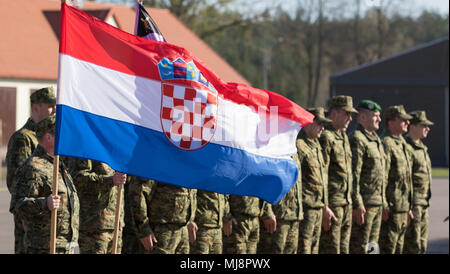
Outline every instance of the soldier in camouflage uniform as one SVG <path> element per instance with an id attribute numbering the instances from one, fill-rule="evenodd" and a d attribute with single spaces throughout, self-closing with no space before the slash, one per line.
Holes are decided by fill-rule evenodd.
<path id="1" fill-rule="evenodd" d="M 386 196 L 389 207 L 383 210 L 383 222 L 381 227 L 380 242 L 380 251 L 384 254 L 401 254 L 403 251 L 404 238 L 408 221 L 408 218 L 413 218 L 412 211 L 412 175 L 411 171 L 412 157 L 410 150 L 402 134 L 407 132 L 409 121 L 412 117 L 406 113 L 402 105 L 390 106 L 385 112 L 384 117 L 387 129 L 383 138 L 383 142 L 386 155 L 386 173 L 387 179 Z"/>
<path id="2" fill-rule="evenodd" d="M 117 198 L 117 186 L 124 184 L 126 175 L 119 172 L 114 172 L 107 164 L 91 160 L 75 158 L 67 158 L 66 162 L 67 164 L 77 189 L 80 202 L 80 235 L 79 239 L 80 253 L 85 254 L 103 254 L 112 253 L 113 240 Z M 121 230 L 123 226 L 123 202 L 120 211 L 120 217 L 117 247 L 117 253 L 120 253 L 121 247 Z M 123 193 L 121 199 L 123 200 Z"/>
<path id="3" fill-rule="evenodd" d="M 36 134 L 39 144 L 33 153 L 19 170 L 17 177 L 17 183 L 15 193 L 11 202 L 11 206 L 15 212 L 24 223 L 25 233 L 26 253 L 31 254 L 42 254 L 49 253 L 50 249 L 50 240 L 51 210 L 57 209 L 56 232 L 56 253 L 62 254 L 73 253 L 74 249 L 77 244 L 79 224 L 79 203 L 76 191 L 70 175 L 66 170 L 64 163 L 60 160 L 58 176 L 58 195 L 52 196 L 53 174 L 53 159 L 55 115 L 51 115 L 37 123 L 36 128 Z"/>
<path id="4" fill-rule="evenodd" d="M 55 108 L 56 98 L 55 93 L 52 87 L 46 87 L 36 91 L 30 96 L 31 110 L 31 116 L 23 127 L 14 133 L 9 139 L 6 157 L 7 173 L 7 186 L 11 195 L 13 195 L 15 188 L 15 179 L 18 168 L 22 166 L 27 158 L 33 153 L 38 144 L 35 132 L 35 126 L 37 122 L 55 112 Z M 24 253 L 24 247 L 23 242 L 24 232 L 22 222 L 14 215 L 15 254 Z"/>
<path id="5" fill-rule="evenodd" d="M 274 205 L 264 201 L 262 212 L 262 223 L 260 231 L 260 242 L 258 246 L 258 253 L 269 254 L 267 253 L 280 254 L 296 254 L 298 246 L 299 223 L 303 218 L 301 173 L 300 164 L 297 153 L 292 157 L 299 168 L 299 173 L 297 181 L 295 184 L 280 202 Z"/>
<path id="6" fill-rule="evenodd" d="M 197 190 L 197 209 L 194 222 L 188 227 L 191 240 L 190 249 L 192 254 L 222 254 L 223 247 L 222 238 L 223 219 L 229 219 L 229 206 L 225 195 L 213 192 L 201 190 Z"/>
<path id="7" fill-rule="evenodd" d="M 322 149 L 318 140 L 324 129 L 324 125 L 332 121 L 324 117 L 324 108 L 308 109 L 308 111 L 315 115 L 314 122 L 303 127 L 299 134 L 296 145 L 298 152 L 298 156 L 301 166 L 301 172 L 303 215 L 303 219 L 300 223 L 299 228 L 299 233 L 298 254 L 318 254 L 322 220 L 324 211 L 330 218 L 324 221 L 329 225 L 333 216 L 331 211 L 328 207 L 327 192 L 327 172 L 323 157 Z"/>
<path id="8" fill-rule="evenodd" d="M 430 128 L 434 123 L 427 119 L 425 111 L 415 111 L 410 113 L 413 118 L 411 119 L 406 141 L 410 146 L 412 153 L 412 171 L 413 193 L 413 212 L 414 218 L 407 229 L 405 237 L 405 253 L 412 254 L 422 254 L 426 253 L 428 232 L 428 208 L 430 204 L 432 175 L 431 174 L 431 163 L 427 148 L 421 140 L 427 137 Z"/>
<path id="9" fill-rule="evenodd" d="M 358 124 L 356 130 L 350 135 L 350 142 L 352 153 L 353 181 L 353 220 L 350 250 L 351 254 L 365 254 L 367 243 L 378 243 L 381 225 L 382 214 L 383 208 L 387 207 L 385 192 L 386 183 L 385 168 L 385 155 L 382 141 L 378 136 L 376 132 L 379 128 L 381 108 L 377 103 L 369 100 L 361 100 L 357 106 L 359 113 L 357 119 Z"/>
<path id="10" fill-rule="evenodd" d="M 143 182 L 136 180 L 132 180 L 128 188 L 128 201 L 130 208 L 132 225 L 136 230 L 136 234 L 145 249 L 145 253 L 152 254 L 189 254 L 190 249 L 189 247 L 188 224 L 194 220 L 196 208 L 196 189 L 189 189 L 150 180 Z"/>
<path id="11" fill-rule="evenodd" d="M 259 232 L 259 217 L 261 213 L 261 202 L 259 198 L 247 196 L 227 195 L 230 209 L 230 213 L 224 224 L 223 251 L 224 254 L 256 254 L 258 242 L 260 237 Z"/>
<path id="12" fill-rule="evenodd" d="M 349 140 L 346 131 L 350 122 L 352 121 L 352 114 L 358 111 L 353 108 L 352 97 L 340 95 L 331 98 L 329 105 L 329 117 L 332 121 L 330 125 L 326 126 L 319 140 L 323 151 L 325 163 L 327 167 L 328 177 L 328 200 L 329 206 L 338 221 L 332 223 L 330 230 L 325 226 L 321 234 L 319 253 L 344 254 L 348 254 L 349 250 L 352 220 L 352 201 L 351 197 L 352 187 L 352 157 Z"/>

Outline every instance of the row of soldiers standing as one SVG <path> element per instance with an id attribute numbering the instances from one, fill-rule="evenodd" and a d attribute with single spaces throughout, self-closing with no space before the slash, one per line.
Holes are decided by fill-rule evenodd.
<path id="1" fill-rule="evenodd" d="M 57 253 L 72 253 L 78 244 L 80 253 L 99 254 L 111 253 L 113 241 L 118 186 L 125 184 L 124 205 L 120 210 L 118 252 L 127 254 L 146 253 L 186 254 L 191 253 L 300 253 L 368 253 L 369 243 L 379 243 L 382 253 L 425 253 L 427 233 L 431 177 L 431 165 L 426 147 L 421 141 L 428 134 L 430 123 L 423 110 L 407 114 L 402 106 L 391 106 L 385 112 L 386 133 L 382 141 L 375 132 L 379 128 L 381 108 L 377 103 L 367 100 L 359 102 L 357 110 L 353 108 L 351 96 L 335 96 L 330 101 L 328 119 L 323 108 L 309 109 L 315 116 L 314 122 L 301 130 L 297 139 L 298 153 L 292 157 L 299 167 L 299 176 L 295 185 L 278 204 L 272 205 L 255 197 L 226 195 L 201 190 L 189 189 L 115 172 L 106 164 L 90 160 L 64 157 L 60 162 L 58 195 L 52 196 L 55 95 L 53 88 L 42 88 L 31 95 L 32 115 L 23 128 L 13 134 L 8 145 L 7 162 L 7 183 L 12 196 L 10 210 L 15 216 L 15 253 L 48 253 L 50 238 L 50 211 L 57 207 Z M 346 131 L 354 113 L 358 114 L 356 130 L 348 137 Z M 408 131 L 405 139 L 402 135 Z"/>

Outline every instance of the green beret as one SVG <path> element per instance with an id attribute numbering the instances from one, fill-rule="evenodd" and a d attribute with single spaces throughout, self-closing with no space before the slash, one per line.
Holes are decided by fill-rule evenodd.
<path id="1" fill-rule="evenodd" d="M 35 128 L 36 130 L 36 136 L 38 139 L 45 135 L 45 133 L 55 134 L 55 127 L 56 115 L 54 114 L 51 115 L 43 119 L 37 123 Z"/>
<path id="2" fill-rule="evenodd" d="M 363 100 L 359 102 L 357 106 L 358 109 L 365 109 L 373 111 L 377 111 L 381 113 L 382 109 L 381 110 L 380 104 L 379 106 L 376 102 L 369 100 Z"/>
<path id="3" fill-rule="evenodd" d="M 54 89 L 50 85 L 50 87 L 41 88 L 30 95 L 30 98 L 31 104 L 45 103 L 52 104 L 56 103 L 56 97 Z"/>
<path id="4" fill-rule="evenodd" d="M 325 109 L 322 107 L 319 107 L 315 108 L 310 108 L 306 110 L 314 115 L 314 121 L 318 121 L 320 123 L 325 123 L 323 124 L 331 123 L 332 120 L 329 119 L 325 117 Z"/>
<path id="5" fill-rule="evenodd" d="M 425 111 L 421 110 L 422 111 L 414 111 L 409 113 L 412 117 L 412 119 L 410 119 L 410 123 L 413 124 L 422 124 L 428 126 L 434 125 L 434 123 L 427 119 L 427 117 Z"/>

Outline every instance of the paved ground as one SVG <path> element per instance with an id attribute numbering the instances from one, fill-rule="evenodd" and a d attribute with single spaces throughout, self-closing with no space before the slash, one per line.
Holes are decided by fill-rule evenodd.
<path id="1" fill-rule="evenodd" d="M 429 232 L 428 253 L 435 254 L 449 254 L 449 221 L 444 223 L 443 221 L 449 214 L 449 179 L 433 179 L 432 190 L 432 197 L 430 211 L 430 225 Z M 12 254 L 14 250 L 13 221 L 12 215 L 9 212 L 10 195 L 5 186 L 4 180 L 0 186 L 0 254 Z"/>

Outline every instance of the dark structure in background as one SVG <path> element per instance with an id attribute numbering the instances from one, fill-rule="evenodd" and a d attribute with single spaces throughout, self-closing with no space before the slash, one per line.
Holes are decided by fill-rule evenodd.
<path id="1" fill-rule="evenodd" d="M 433 166 L 449 166 L 449 50 L 448 46 L 449 38 L 447 37 L 442 39 L 436 40 L 388 57 L 341 72 L 330 76 L 330 95 L 348 95 L 353 97 L 355 105 L 361 99 L 370 99 L 379 103 L 383 109 L 391 105 L 403 104 L 407 112 L 415 110 L 425 110 L 429 119 L 435 123 L 424 143 L 428 146 Z M 384 126 L 383 120 L 379 133 L 383 132 Z"/>

